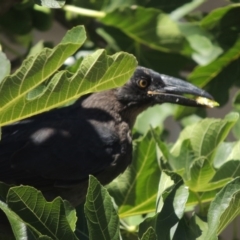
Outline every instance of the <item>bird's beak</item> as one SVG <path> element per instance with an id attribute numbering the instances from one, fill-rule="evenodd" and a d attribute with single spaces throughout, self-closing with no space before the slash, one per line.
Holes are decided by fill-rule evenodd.
<path id="1" fill-rule="evenodd" d="M 219 104 L 213 100 L 213 98 L 210 94 L 203 90 L 187 82 L 180 79 L 161 74 L 154 72 L 154 77 L 155 83 L 161 81 L 164 86 L 161 86 L 159 89 L 157 88 L 152 91 L 151 90 L 147 93 L 150 95 L 155 95 L 155 98 L 157 102 L 167 102 L 186 106 L 200 107 L 198 106 L 212 107 L 219 106 Z M 196 96 L 198 97 L 194 99 L 193 99 L 182 96 L 184 94 L 190 94 Z"/>

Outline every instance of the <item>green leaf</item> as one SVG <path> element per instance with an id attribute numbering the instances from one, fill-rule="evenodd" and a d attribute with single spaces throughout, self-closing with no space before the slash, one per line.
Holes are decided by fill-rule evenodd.
<path id="1" fill-rule="evenodd" d="M 240 176 L 240 159 L 238 160 L 231 160 L 222 165 L 217 171 L 213 178 L 212 178 L 211 182 L 215 182 L 220 181 L 224 179 L 227 179 L 224 181 L 229 181 L 236 177 Z"/>
<path id="2" fill-rule="evenodd" d="M 237 92 L 234 97 L 233 100 L 233 106 L 234 110 L 236 110 L 239 114 L 240 112 L 240 91 L 237 91 Z M 238 139 L 240 139 L 240 119 L 239 119 L 236 124 L 235 124 L 233 128 L 233 132 L 234 136 Z"/>
<path id="3" fill-rule="evenodd" d="M 167 2 L 164 0 L 150 0 L 152 1 L 144 0 L 119 0 L 117 1 L 111 1 L 106 4 L 105 9 L 109 11 L 111 11 L 118 8 L 119 9 L 127 7 L 130 7 L 134 5 L 144 6 L 149 8 L 153 8 L 160 9 L 165 12 L 171 12 L 176 9 L 189 2 L 191 3 L 193 1 L 189 0 L 171 0 L 171 2 Z M 200 0 L 202 1 L 204 0 Z"/>
<path id="4" fill-rule="evenodd" d="M 175 107 L 174 105 L 168 104 L 164 104 L 162 105 L 157 105 L 153 107 L 149 108 L 138 116 L 136 122 L 134 126 L 134 129 L 138 132 L 145 135 L 150 128 L 155 128 L 163 124 L 164 120 L 169 116 L 173 114 Z"/>
<path id="5" fill-rule="evenodd" d="M 9 208 L 7 204 L 1 201 L 0 202 L 0 209 L 4 212 L 8 219 L 12 229 L 14 235 L 16 239 L 27 238 L 26 226 L 19 216 L 13 211 Z"/>
<path id="6" fill-rule="evenodd" d="M 186 127 L 195 123 L 199 122 L 203 118 L 195 114 L 193 114 L 191 115 L 186 117 L 181 120 L 181 125 L 184 127 Z"/>
<path id="7" fill-rule="evenodd" d="M 191 12 L 200 5 L 206 1 L 204 0 L 194 0 L 192 1 L 187 2 L 189 3 L 185 3 L 183 2 L 180 7 L 179 6 L 176 10 L 172 11 L 170 15 L 172 19 L 176 20 L 180 20 L 182 18 L 187 14 Z"/>
<path id="8" fill-rule="evenodd" d="M 121 218 L 129 216 L 134 215 L 142 214 L 154 211 L 157 193 L 159 179 L 160 177 L 160 171 L 157 160 L 155 141 L 150 130 L 145 136 L 139 139 L 134 142 L 133 151 L 133 161 L 127 170 L 110 184 L 108 189 L 110 193 L 114 198 L 116 202 L 119 207 L 119 215 Z"/>
<path id="9" fill-rule="evenodd" d="M 108 25 L 113 26 L 120 29 L 127 35 L 132 38 L 136 41 L 149 47 L 157 50 L 170 52 L 173 51 L 182 52 L 188 45 L 186 41 L 178 28 L 177 24 L 172 20 L 168 14 L 166 14 L 159 10 L 151 8 L 145 8 L 137 6 L 135 7 L 122 10 L 116 10 L 112 12 L 107 14 L 105 17 L 100 19 L 104 24 Z"/>
<path id="10" fill-rule="evenodd" d="M 206 65 L 216 59 L 219 55 L 223 53 L 223 51 L 219 44 L 214 41 L 214 39 L 213 35 L 208 32 L 195 23 L 179 23 L 179 28 L 184 35 L 188 41 L 192 49 L 194 50 L 192 54 L 192 59 L 196 61 L 199 65 Z"/>
<path id="11" fill-rule="evenodd" d="M 177 53 L 169 52 L 163 52 L 148 48 L 147 49 L 145 45 L 138 44 L 134 41 L 132 41 L 132 46 L 130 49 L 129 43 L 125 41 L 122 41 L 125 39 L 119 39 L 124 43 L 128 44 L 127 46 L 129 50 L 132 53 L 137 57 L 139 64 L 139 65 L 147 67 L 153 69 L 158 72 L 166 74 L 180 78 L 183 76 L 179 74 L 181 71 L 187 67 L 185 66 L 191 65 L 189 66 L 195 65 L 194 61 L 188 57 L 181 55 Z M 169 104 L 165 103 L 167 104 L 162 104 L 167 106 L 171 105 L 172 107 L 170 108 L 174 108 L 177 106 Z M 125 49 L 123 46 L 121 49 Z M 127 37 L 124 34 L 125 38 Z"/>
<path id="12" fill-rule="evenodd" d="M 44 48 L 53 48 L 53 44 L 50 42 L 41 40 L 38 42 L 33 46 L 31 48 L 29 52 L 27 57 L 33 56 L 40 53 L 42 51 L 43 51 Z"/>
<path id="13" fill-rule="evenodd" d="M 119 239 L 119 219 L 115 209 L 114 208 L 112 200 L 106 189 L 103 187 L 101 185 L 95 177 L 91 176 L 89 178 L 89 185 L 87 194 L 86 201 L 84 208 L 87 220 L 90 240 L 100 239 L 111 240 L 115 240 Z"/>
<path id="14" fill-rule="evenodd" d="M 64 0 L 59 1 L 57 0 L 35 0 L 36 3 L 42 6 L 44 6 L 50 8 L 62 8 L 64 6 L 65 2 Z"/>
<path id="15" fill-rule="evenodd" d="M 157 202 L 157 209 L 156 207 L 157 212 L 160 212 L 162 210 L 164 203 L 165 198 L 163 196 L 164 192 L 168 189 L 174 185 L 174 182 L 169 175 L 168 175 L 164 172 L 161 173 L 161 178 L 160 178 L 158 191 Z"/>
<path id="16" fill-rule="evenodd" d="M 11 64 L 10 66 L 10 61 L 9 61 L 4 53 L 0 51 L 0 84 L 1 82 L 6 76 L 10 74 Z M 1 45 L 0 47 L 1 49 Z"/>
<path id="17" fill-rule="evenodd" d="M 51 202 L 47 202 L 44 198 L 41 192 L 37 190 L 32 187 L 26 186 L 19 186 L 10 188 L 7 196 L 7 204 L 28 226 L 39 234 L 48 236 L 54 239 L 58 238 L 61 239 L 77 239 L 70 227 L 65 214 L 65 209 L 63 201 L 59 197 Z"/>
<path id="18" fill-rule="evenodd" d="M 142 240 L 157 240 L 157 237 L 155 232 L 153 228 L 151 227 L 149 228 L 148 229 L 143 235 L 141 239 Z"/>
<path id="19" fill-rule="evenodd" d="M 236 179 L 229 183 L 217 194 L 215 198 L 211 203 L 208 213 L 208 231 L 206 235 L 206 237 L 207 235 L 209 240 L 214 240 L 218 239 L 217 235 L 221 233 L 224 228 L 240 213 L 240 178 L 236 178 Z"/>
<path id="20" fill-rule="evenodd" d="M 84 209 L 84 204 L 86 203 L 83 203 L 78 206 L 77 206 L 76 210 L 77 214 L 77 223 L 75 233 L 80 240 L 89 240 L 89 233 L 87 224 L 87 220 L 85 216 Z"/>
<path id="21" fill-rule="evenodd" d="M 235 59 L 227 66 L 210 82 L 208 86 L 208 90 L 214 97 L 217 102 L 221 105 L 226 104 L 229 99 L 230 95 L 230 91 L 233 86 L 235 85 L 239 85 L 240 72 L 238 68 L 240 64 L 240 57 L 238 57 L 235 61 Z M 240 12 L 239 15 L 240 17 Z M 220 82 L 221 84 L 218 83 Z"/>
<path id="22" fill-rule="evenodd" d="M 175 170 L 184 169 L 186 170 L 181 174 L 184 179 L 185 183 L 189 186 L 191 190 L 196 191 L 209 191 L 218 188 L 222 187 L 229 179 L 225 181 L 215 182 L 210 182 L 215 173 L 215 170 L 213 166 L 214 157 L 217 149 L 219 145 L 226 137 L 238 118 L 238 113 L 231 113 L 222 120 L 216 119 L 206 119 L 202 120 L 195 124 L 189 126 L 184 129 L 181 133 L 179 138 L 173 147 L 171 153 L 174 157 L 170 160 L 171 167 L 172 165 Z"/>
<path id="23" fill-rule="evenodd" d="M 196 215 L 194 215 L 194 221 L 199 228 L 200 228 L 202 233 L 201 236 L 198 237 L 197 240 L 203 240 L 207 239 L 207 236 L 206 235 L 208 230 L 208 226 L 207 222 L 203 221 L 201 218 Z M 192 223 L 190 226 L 191 228 Z"/>
<path id="24" fill-rule="evenodd" d="M 187 186 L 189 186 L 190 189 L 197 192 L 200 191 L 208 191 L 213 190 L 217 188 L 222 187 L 222 184 L 219 185 L 219 183 L 210 183 L 210 181 L 214 175 L 215 174 L 215 170 L 214 169 L 211 165 L 208 160 L 204 159 L 202 160 L 200 160 L 194 161 L 190 168 L 190 170 L 189 179 L 186 179 L 185 182 Z"/>
<path id="25" fill-rule="evenodd" d="M 202 19 L 201 24 L 201 26 L 207 29 L 211 29 L 213 28 L 222 20 L 223 16 L 231 10 L 235 8 L 239 8 L 240 6 L 240 4 L 233 4 L 220 8 L 215 9 L 209 13 L 206 17 Z"/>
<path id="26" fill-rule="evenodd" d="M 179 221 L 183 216 L 185 207 L 189 194 L 188 189 L 186 186 L 182 185 L 181 186 L 179 182 L 172 191 L 167 197 L 164 202 L 164 205 L 160 213 L 158 214 L 156 222 L 156 232 L 158 236 L 159 239 L 169 239 L 170 235 L 174 234 L 176 230 L 176 226 L 178 225 Z"/>
<path id="27" fill-rule="evenodd" d="M 31 56 L 25 60 L 20 68 L 12 75 L 6 78 L 2 81 L 0 86 L 1 98 L 0 106 L 1 118 L 0 122 L 8 122 L 12 121 L 13 117 L 8 116 L 14 114 L 21 116 L 21 111 L 14 109 L 19 103 L 21 110 L 26 100 L 26 94 L 33 89 L 43 82 L 48 78 L 63 64 L 67 57 L 71 55 L 82 45 L 86 38 L 84 29 L 81 25 L 68 31 L 67 33 L 60 43 L 60 44 L 51 50 L 46 48 L 38 54 Z M 19 118 L 17 115 L 15 118 Z"/>
<path id="28" fill-rule="evenodd" d="M 212 162 L 214 155 L 215 151 L 219 144 L 224 140 L 235 123 L 238 119 L 239 114 L 235 113 L 231 113 L 226 115 L 224 119 L 210 119 L 210 118 L 202 120 L 194 124 L 187 127 L 181 132 L 180 136 L 170 152 L 175 156 L 179 156 L 183 142 L 188 139 L 190 140 L 190 144 L 194 153 L 194 158 L 207 158 Z M 183 168 L 186 163 L 183 163 Z"/>
<path id="29" fill-rule="evenodd" d="M 60 44 L 55 50 L 47 50 L 44 52 L 49 52 L 54 51 L 47 58 L 44 53 L 40 53 L 46 62 L 42 61 L 38 54 L 33 64 L 32 58 L 26 61 L 17 73 L 6 79 L 0 87 L 0 91 L 3 92 L 3 97 L 5 100 L 5 105 L 2 100 L 2 108 L 0 108 L 0 121 L 2 126 L 10 123 L 53 108 L 67 103 L 72 100 L 74 100 L 87 93 L 95 91 L 99 91 L 120 86 L 127 80 L 130 78 L 137 64 L 135 58 L 131 55 L 124 53 L 118 53 L 111 56 L 107 56 L 105 50 L 99 50 L 85 58 L 82 62 L 80 67 L 77 72 L 72 74 L 66 71 L 59 71 L 52 77 L 47 86 L 40 85 L 43 79 L 43 76 L 48 76 L 54 72 L 54 66 L 59 66 L 60 56 L 57 54 L 65 55 L 61 52 L 69 52 L 64 48 L 71 49 L 71 44 L 67 40 L 63 40 L 64 44 Z M 26 65 L 31 64 L 31 68 L 25 73 L 25 77 L 21 77 L 21 82 L 18 81 L 20 77 L 27 68 L 30 68 Z M 70 35 L 64 39 L 74 38 L 74 35 Z M 36 71 L 35 67 L 40 69 Z M 14 84 L 14 82 L 19 82 L 18 84 Z"/>
<path id="30" fill-rule="evenodd" d="M 206 115 L 205 109 L 201 108 L 202 109 L 192 108 L 188 107 L 179 105 L 176 110 L 174 114 L 174 119 L 177 120 L 182 120 L 182 118 L 192 116 L 193 114 L 197 114 L 201 116 L 201 117 L 205 117 Z"/>
<path id="31" fill-rule="evenodd" d="M 233 99 L 233 105 L 236 110 L 240 111 L 240 90 L 238 90 L 235 95 Z"/>
<path id="32" fill-rule="evenodd" d="M 41 235 L 43 236 L 41 236 L 36 239 L 41 240 L 51 240 L 53 239 L 47 236 Z"/>
<path id="33" fill-rule="evenodd" d="M 193 72 L 189 75 L 188 79 L 195 85 L 200 86 L 198 87 L 203 87 L 219 74 L 222 70 L 232 62 L 238 58 L 240 57 L 240 51 L 239 53 L 240 43 L 240 39 L 238 39 L 234 45 L 233 47 L 232 47 L 221 56 L 213 62 L 205 66 L 199 66 L 195 68 Z M 229 81 L 229 79 L 225 79 L 225 81 Z"/>
<path id="34" fill-rule="evenodd" d="M 189 194 L 188 189 L 186 186 L 182 185 L 182 181 L 179 181 L 170 191 L 169 189 L 170 192 L 165 199 L 163 207 L 160 212 L 155 215 L 155 216 L 151 218 L 147 218 L 144 222 L 140 224 L 139 229 L 139 235 L 141 236 L 148 228 L 152 226 L 155 230 L 158 237 L 158 239 L 165 240 L 171 239 L 170 236 L 172 236 L 174 233 L 179 222 L 179 221 L 183 216 L 185 207 Z"/>
<path id="35" fill-rule="evenodd" d="M 197 237 L 200 237 L 203 230 L 205 229 L 202 227 L 208 224 L 204 222 L 199 218 L 195 215 L 193 215 L 189 221 L 189 217 L 185 215 L 179 222 L 179 223 L 172 239 L 174 240 L 178 240 L 180 235 L 182 239 L 195 240 L 199 238 Z"/>
<path id="36" fill-rule="evenodd" d="M 66 217 L 72 231 L 75 231 L 76 230 L 76 226 L 77 218 L 76 211 L 75 209 L 68 201 L 64 200 L 64 204 L 65 212 Z"/>
<path id="37" fill-rule="evenodd" d="M 221 167 L 224 163 L 226 163 L 231 160 L 236 160 L 240 159 L 240 141 L 236 141 L 238 142 L 224 142 L 220 144 L 218 148 L 214 157 L 214 167 L 217 169 Z"/>

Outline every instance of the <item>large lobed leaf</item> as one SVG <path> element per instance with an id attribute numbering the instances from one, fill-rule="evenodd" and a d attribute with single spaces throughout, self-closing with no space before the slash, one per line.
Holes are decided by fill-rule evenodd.
<path id="1" fill-rule="evenodd" d="M 26 100 L 26 94 L 33 89 L 43 82 L 53 74 L 63 64 L 67 57 L 73 54 L 84 42 L 86 38 L 85 30 L 82 26 L 78 26 L 69 31 L 59 44 L 51 50 L 46 48 L 38 54 L 30 57 L 25 60 L 20 68 L 12 75 L 6 78 L 1 82 L 0 89 L 1 94 L 0 111 L 1 119 L 0 121 L 2 124 L 11 122 L 19 119 L 19 114 L 21 117 L 22 107 Z M 20 104 L 21 108 L 14 108 Z"/>
<path id="2" fill-rule="evenodd" d="M 102 187 L 98 180 L 95 177 L 91 176 L 89 178 L 89 186 L 86 199 L 86 202 L 84 206 L 84 209 L 87 220 L 89 232 L 89 236 L 90 240 L 100 239 L 111 240 L 115 240 L 119 239 L 119 218 L 115 209 L 114 208 L 112 200 L 106 189 Z"/>
<path id="3" fill-rule="evenodd" d="M 238 8 L 240 7 L 240 4 L 232 4 L 230 5 L 215 9 L 204 18 L 201 22 L 201 26 L 207 29 L 211 29 L 215 27 L 222 19 L 227 13 L 233 9 Z"/>
<path id="4" fill-rule="evenodd" d="M 21 239 L 29 237 L 26 230 L 27 228 L 25 224 L 17 214 L 9 208 L 5 202 L 1 201 L 0 202 L 0 208 L 7 217 L 12 229 L 14 235 L 16 239 Z M 0 234 L 2 238 L 4 233 L 4 231 L 3 233 L 2 229 L 0 230 Z M 7 231 L 6 235 L 10 235 L 9 231 L 8 233 Z M 1 226 L 0 227 L 1 228 Z"/>
<path id="5" fill-rule="evenodd" d="M 63 202 L 60 198 L 56 198 L 53 202 L 49 203 L 45 200 L 40 192 L 36 194 L 36 190 L 33 188 L 25 186 L 20 187 L 14 187 L 10 189 L 7 198 L 7 202 L 9 207 L 22 218 L 24 222 L 25 222 L 35 229 L 43 235 L 46 235 L 54 239 L 56 238 L 59 239 L 77 239 L 75 235 L 71 229 L 66 218 L 65 214 L 65 210 Z"/>
<path id="6" fill-rule="evenodd" d="M 185 36 L 189 43 L 193 51 L 191 55 L 192 59 L 196 61 L 199 65 L 206 65 L 210 63 L 216 59 L 219 55 L 223 53 L 222 49 L 216 41 L 213 41 L 214 37 L 211 33 L 202 28 L 197 24 L 195 22 L 193 23 L 186 22 L 184 23 L 180 22 L 178 25 L 183 35 Z"/>
<path id="7" fill-rule="evenodd" d="M 217 149 L 220 144 L 226 137 L 238 118 L 238 114 L 233 113 L 226 116 L 224 120 L 214 119 L 205 119 L 187 127 L 182 131 L 178 140 L 173 147 L 171 151 L 171 155 L 170 160 L 171 165 L 176 172 L 180 173 L 191 190 L 198 192 L 199 191 L 207 191 L 222 187 L 229 180 L 218 179 L 218 182 L 210 182 L 216 172 L 213 165 L 214 157 L 216 153 Z"/>
<path id="8" fill-rule="evenodd" d="M 116 10 L 107 14 L 104 18 L 100 19 L 104 24 L 116 27 L 122 30 L 126 34 L 137 42 L 144 44 L 154 49 L 169 52 L 173 51 L 182 52 L 188 48 L 188 44 L 183 35 L 179 29 L 176 22 L 173 21 L 168 14 L 166 14 L 160 10 L 152 8 L 145 8 L 137 6 L 131 8 L 127 8 L 123 10 Z"/>
<path id="9" fill-rule="evenodd" d="M 208 213 L 208 230 L 206 236 L 207 236 L 209 240 L 218 240 L 217 235 L 222 232 L 222 231 L 235 217 L 239 215 L 240 211 L 240 178 L 238 177 L 229 183 L 217 194 L 215 198 L 211 203 Z"/>
<path id="10" fill-rule="evenodd" d="M 224 68 L 240 57 L 239 49 L 240 45 L 240 39 L 238 39 L 232 48 L 231 48 L 227 51 L 215 61 L 205 66 L 200 66 L 195 68 L 193 72 L 190 74 L 189 79 L 193 84 L 199 86 L 199 87 L 203 87 L 220 73 L 223 69 Z M 224 79 L 224 81 L 229 81 L 229 79 Z"/>
<path id="11" fill-rule="evenodd" d="M 63 202 L 60 198 L 56 198 L 53 202 L 47 202 L 44 198 L 41 192 L 32 187 L 26 186 L 10 187 L 2 183 L 0 184 L 1 190 L 0 194 L 1 198 L 0 205 L 0 209 L 4 212 L 10 223 L 15 237 L 19 239 L 22 237 L 36 239 L 57 239 L 77 239 L 77 238 L 73 231 L 75 230 L 76 219 L 75 210 L 68 204 Z"/>
<path id="12" fill-rule="evenodd" d="M 53 50 L 45 49 L 35 56 L 32 56 L 26 60 L 18 71 L 4 80 L 0 86 L 2 100 L 0 104 L 0 119 L 1 125 L 5 125 L 59 106 L 90 92 L 103 90 L 120 86 L 131 77 L 136 67 L 137 63 L 134 57 L 126 53 L 117 53 L 112 56 L 107 56 L 105 50 L 100 50 L 86 57 L 82 62 L 76 73 L 72 74 L 66 71 L 62 71 L 56 72 L 68 56 L 75 52 L 85 40 L 85 32 L 83 27 L 75 27 L 67 33 L 59 45 L 57 45 Z M 52 77 L 47 85 L 41 85 L 47 78 Z"/>
<path id="13" fill-rule="evenodd" d="M 114 198 L 116 202 L 119 207 L 119 216 L 122 218 L 128 216 L 142 214 L 154 211 L 157 194 L 158 184 L 160 176 L 160 171 L 157 160 L 155 141 L 150 130 L 145 136 L 139 139 L 134 142 L 133 153 L 133 162 L 125 172 L 116 179 L 109 185 L 108 189 L 110 193 Z"/>
<path id="14" fill-rule="evenodd" d="M 150 227 L 154 228 L 157 235 L 157 239 L 165 240 L 170 239 L 175 235 L 175 232 L 180 221 L 183 216 L 185 208 L 186 203 L 188 198 L 189 192 L 187 187 L 183 185 L 181 181 L 176 182 L 170 189 L 166 189 L 164 202 L 163 206 L 159 212 L 153 217 L 147 218 L 144 222 L 140 224 L 139 235 L 142 236 L 145 231 Z"/>

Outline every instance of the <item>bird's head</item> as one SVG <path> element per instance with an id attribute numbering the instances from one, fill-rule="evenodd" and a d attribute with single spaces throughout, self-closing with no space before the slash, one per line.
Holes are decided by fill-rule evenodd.
<path id="1" fill-rule="evenodd" d="M 155 104 L 172 103 L 186 106 L 199 107 L 203 106 L 208 107 L 213 107 L 218 105 L 213 99 L 211 95 L 205 91 L 187 82 L 179 79 L 162 74 L 160 74 L 150 69 L 138 66 L 133 75 L 129 81 L 123 86 L 117 89 L 117 96 L 119 101 L 123 102 L 125 106 L 132 107 L 147 107 Z M 194 99 L 183 96 L 183 94 L 188 94 L 193 95 L 198 97 Z"/>

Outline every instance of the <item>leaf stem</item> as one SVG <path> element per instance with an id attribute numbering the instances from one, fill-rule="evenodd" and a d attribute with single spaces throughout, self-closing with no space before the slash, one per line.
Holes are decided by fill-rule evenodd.
<path id="1" fill-rule="evenodd" d="M 179 20 L 189 13 L 196 9 L 198 7 L 206 1 L 207 0 L 195 0 L 189 3 L 184 4 L 180 7 L 170 13 L 171 20 L 172 19 L 176 21 Z"/>
<path id="2" fill-rule="evenodd" d="M 196 192 L 194 192 L 197 198 L 199 206 L 199 212 L 202 214 L 204 211 L 203 205 L 202 204 L 201 199 L 198 193 Z"/>
<path id="3" fill-rule="evenodd" d="M 92 10 L 87 9 L 74 6 L 70 5 L 65 5 L 63 8 L 63 10 L 68 11 L 79 14 L 80 15 L 89 16 L 87 17 L 102 18 L 106 16 L 105 12 Z"/>
<path id="4" fill-rule="evenodd" d="M 137 228 L 136 226 L 131 226 L 126 223 L 123 219 L 120 219 L 120 224 L 122 225 L 123 229 L 127 230 L 129 232 L 136 232 Z"/>

